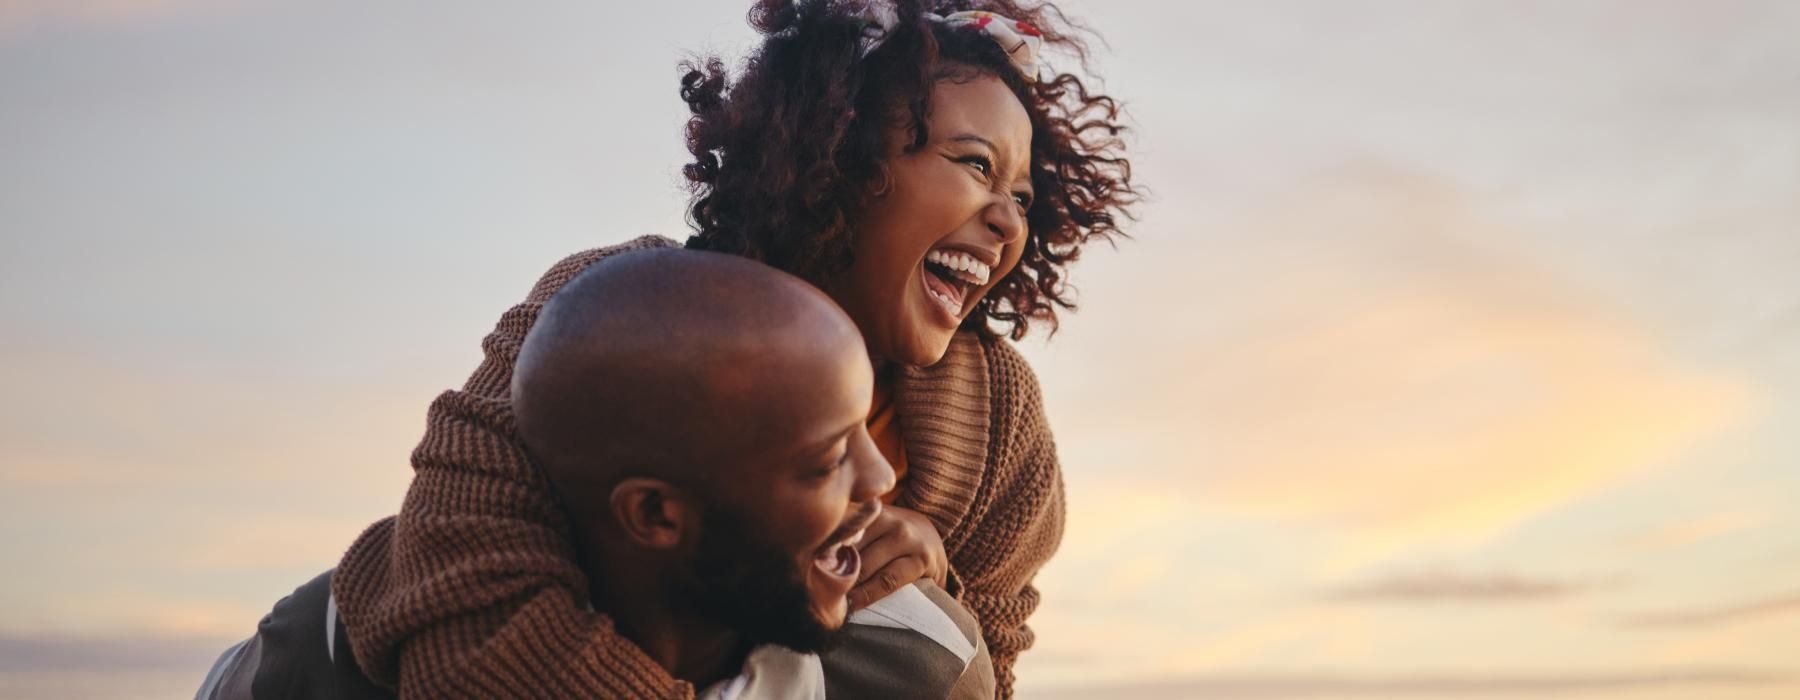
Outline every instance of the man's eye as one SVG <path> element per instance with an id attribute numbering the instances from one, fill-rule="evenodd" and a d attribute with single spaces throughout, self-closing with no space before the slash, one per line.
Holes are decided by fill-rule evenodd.
<path id="1" fill-rule="evenodd" d="M 847 450 L 844 455 L 835 460 L 831 463 L 816 470 L 815 475 L 819 477 L 825 477 L 835 473 L 849 462 L 849 453 Z"/>
<path id="2" fill-rule="evenodd" d="M 1014 198 L 1022 210 L 1028 210 L 1033 200 L 1032 195 L 1028 193 L 1015 193 Z"/>

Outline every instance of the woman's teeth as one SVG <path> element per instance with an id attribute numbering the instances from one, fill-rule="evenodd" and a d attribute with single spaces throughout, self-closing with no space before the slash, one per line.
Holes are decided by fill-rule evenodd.
<path id="1" fill-rule="evenodd" d="M 934 273 L 928 272 L 924 281 L 924 286 L 929 296 L 943 307 L 949 316 L 954 319 L 960 316 L 962 307 L 963 288 L 943 279 Z"/>
<path id="2" fill-rule="evenodd" d="M 946 268 L 962 280 L 976 286 L 984 285 L 988 282 L 992 269 L 986 264 L 969 254 L 945 249 L 937 249 L 927 253 L 926 261 Z"/>

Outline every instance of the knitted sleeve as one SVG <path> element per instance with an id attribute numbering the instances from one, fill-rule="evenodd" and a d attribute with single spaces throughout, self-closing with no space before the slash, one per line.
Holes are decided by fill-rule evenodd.
<path id="1" fill-rule="evenodd" d="M 511 375 L 519 348 L 545 302 L 580 271 L 608 255 L 622 251 L 676 245 L 665 238 L 645 237 L 617 246 L 576 254 L 555 265 L 535 286 L 526 301 L 505 313 L 483 344 L 485 359 L 460 391 L 445 391 L 430 407 L 425 435 L 412 457 L 416 474 L 398 516 L 374 524 L 349 549 L 333 577 L 333 592 L 359 665 L 376 682 L 398 688 L 401 698 L 601 697 L 692 698 L 692 686 L 674 679 L 613 629 L 610 618 L 587 609 L 587 583 L 575 560 L 563 516 L 543 478 L 517 445 L 509 395 Z"/>
<path id="2" fill-rule="evenodd" d="M 1031 580 L 1060 545 L 1064 521 L 1064 487 L 1052 437 L 1035 375 L 1017 351 L 1004 341 L 990 341 L 986 345 L 993 407 L 994 464 L 971 509 L 970 518 L 953 547 L 951 562 L 961 586 L 961 600 L 980 621 L 995 669 L 998 698 L 1012 697 L 1013 665 L 1020 653 L 1031 646 L 1035 638 L 1026 621 L 1041 599 Z"/>

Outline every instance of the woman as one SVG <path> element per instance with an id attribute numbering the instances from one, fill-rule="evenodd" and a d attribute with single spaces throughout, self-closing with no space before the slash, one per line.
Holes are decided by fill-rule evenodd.
<path id="1" fill-rule="evenodd" d="M 1114 223 L 1136 196 L 1120 149 L 1117 105 L 1071 75 L 1039 70 L 1035 54 L 1043 42 L 1086 56 L 1054 6 L 1023 8 L 1009 1 L 936 3 L 763 0 L 751 11 L 751 23 L 766 36 L 735 83 L 716 59 L 688 71 L 681 92 L 693 114 L 687 129 L 693 234 L 687 246 L 749 256 L 812 281 L 846 309 L 865 335 L 879 380 L 869 428 L 900 476 L 890 507 L 861 543 L 865 578 L 851 594 L 858 607 L 925 576 L 938 580 L 978 618 L 993 660 L 1001 696 L 1011 696 L 1013 660 L 1033 641 L 1025 622 L 1039 601 L 1031 580 L 1061 540 L 1063 486 L 1035 377 L 1010 344 L 1034 325 L 1055 327 L 1057 308 L 1069 309 L 1063 277 L 1086 243 L 1120 233 Z M 409 695 L 688 696 L 693 689 L 644 667 L 604 614 L 591 612 L 555 500 L 514 441 L 506 394 L 517 349 L 543 302 L 577 272 L 609 253 L 675 243 L 654 237 L 573 256 L 554 267 L 485 340 L 486 359 L 461 391 L 445 392 L 431 407 L 427 433 L 414 455 L 416 476 L 399 517 L 376 524 L 347 553 L 332 582 L 358 660 L 368 675 Z"/>

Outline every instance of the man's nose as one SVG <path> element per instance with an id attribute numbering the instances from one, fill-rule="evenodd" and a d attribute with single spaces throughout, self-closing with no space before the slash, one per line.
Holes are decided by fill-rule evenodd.
<path id="1" fill-rule="evenodd" d="M 857 474 L 852 493 L 852 500 L 859 502 L 876 499 L 892 490 L 898 481 L 892 466 L 865 432 L 859 436 L 861 458 L 856 461 Z"/>

